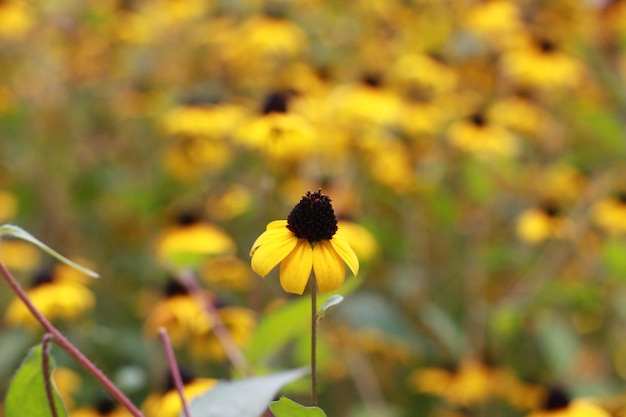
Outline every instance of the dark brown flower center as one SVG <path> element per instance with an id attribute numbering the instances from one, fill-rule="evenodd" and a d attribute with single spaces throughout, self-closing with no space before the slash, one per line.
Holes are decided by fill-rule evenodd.
<path id="1" fill-rule="evenodd" d="M 544 406 L 544 410 L 556 410 L 566 408 L 570 404 L 570 399 L 566 392 L 559 388 L 552 388 L 549 392 Z"/>
<path id="2" fill-rule="evenodd" d="M 311 194 L 310 190 L 292 210 L 287 219 L 287 228 L 294 233 L 297 238 L 303 238 L 312 243 L 325 239 L 330 240 L 337 230 L 337 220 L 329 197 L 321 194 L 321 189 L 317 192 Z"/>

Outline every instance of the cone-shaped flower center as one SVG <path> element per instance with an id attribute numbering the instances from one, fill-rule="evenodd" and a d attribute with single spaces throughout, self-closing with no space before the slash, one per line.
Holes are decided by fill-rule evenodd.
<path id="1" fill-rule="evenodd" d="M 558 388 L 553 388 L 549 391 L 544 408 L 546 410 L 556 410 L 565 408 L 570 404 L 570 399 L 568 395 L 562 390 Z"/>
<path id="2" fill-rule="evenodd" d="M 297 238 L 303 238 L 312 243 L 322 240 L 330 240 L 337 230 L 337 220 L 329 197 L 321 194 L 321 189 L 317 192 L 313 193 L 309 191 L 293 209 L 287 219 L 287 228 L 294 233 Z"/>

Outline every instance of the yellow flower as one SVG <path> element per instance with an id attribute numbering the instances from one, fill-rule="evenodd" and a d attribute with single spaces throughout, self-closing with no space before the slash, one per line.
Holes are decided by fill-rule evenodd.
<path id="1" fill-rule="evenodd" d="M 535 411 L 527 415 L 527 417 L 610 417 L 610 414 L 599 406 L 587 400 L 581 399 L 577 399 L 571 400 L 562 390 L 554 388 L 548 394 L 543 409 Z"/>
<path id="2" fill-rule="evenodd" d="M 501 61 L 501 67 L 504 74 L 524 86 L 540 88 L 557 88 L 574 87 L 581 81 L 584 74 L 584 67 L 581 62 L 560 50 L 557 44 L 546 39 L 535 39 L 528 42 L 503 54 Z"/>
<path id="3" fill-rule="evenodd" d="M 75 372 L 68 368 L 62 367 L 57 367 L 53 369 L 52 378 L 57 389 L 67 409 L 74 409 L 74 397 L 80 390 L 82 383 L 80 376 Z"/>
<path id="4" fill-rule="evenodd" d="M 3 223 L 12 218 L 17 214 L 18 208 L 18 203 L 17 199 L 14 194 L 8 191 L 4 190 L 0 190 L 0 223 Z"/>
<path id="5" fill-rule="evenodd" d="M 344 236 L 349 244 L 353 249 L 359 259 L 366 261 L 373 259 L 378 253 L 379 249 L 378 242 L 369 230 L 358 224 L 347 220 L 338 220 L 338 228 Z"/>
<path id="6" fill-rule="evenodd" d="M 59 279 L 49 270 L 44 270 L 37 275 L 33 285 L 27 292 L 32 302 L 42 314 L 51 320 L 61 319 L 71 321 L 76 320 L 95 305 L 95 298 L 93 293 L 85 286 L 74 282 L 70 282 Z M 37 329 L 39 324 L 21 301 L 16 298 L 10 303 L 5 315 L 5 322 L 12 326 L 26 326 L 32 329 Z"/>
<path id="7" fill-rule="evenodd" d="M 254 243 L 250 252 L 252 269 L 264 278 L 280 262 L 280 284 L 286 292 L 302 295 L 313 270 L 315 277 L 320 292 L 326 292 L 338 289 L 345 279 L 344 261 L 356 277 L 359 266 L 358 258 L 346 240 L 337 229 L 337 221 L 329 197 L 321 194 L 321 190 L 314 193 L 308 192 L 294 208 L 286 220 L 279 220 L 268 223 L 265 232 L 260 235 Z"/>
<path id="8" fill-rule="evenodd" d="M 21 0 L 5 0 L 0 3 L 0 37 L 13 38 L 20 38 L 26 34 L 30 28 L 34 26 L 35 22 L 35 18 L 31 10 L 29 2 Z"/>
<path id="9" fill-rule="evenodd" d="M 250 289 L 251 283 L 251 273 L 249 265 L 238 258 L 231 256 L 224 256 L 207 259 L 202 265 L 199 272 L 202 279 L 211 287 L 224 288 L 236 291 L 244 291 Z"/>
<path id="10" fill-rule="evenodd" d="M 240 142 L 251 149 L 260 151 L 270 157 L 281 160 L 302 159 L 316 152 L 318 148 L 318 140 L 315 128 L 306 118 L 298 114 L 288 112 L 288 96 L 283 93 L 273 93 L 266 97 L 261 116 L 253 120 L 242 128 L 236 137 Z"/>
<path id="11" fill-rule="evenodd" d="M 241 348 L 247 344 L 251 338 L 256 327 L 256 321 L 254 312 L 246 308 L 235 306 L 226 306 L 218 309 L 217 312 L 220 319 L 236 345 Z M 206 358 L 215 361 L 224 361 L 227 357 L 224 348 L 212 328 L 201 334 L 195 335 L 185 343 L 189 344 L 191 354 L 199 358 Z"/>
<path id="12" fill-rule="evenodd" d="M 518 151 L 518 147 L 517 142 L 513 134 L 503 127 L 498 125 L 489 123 L 484 115 L 477 113 L 468 118 L 457 122 L 452 125 L 448 132 L 448 140 L 454 146 L 462 150 L 473 153 L 477 156 L 484 158 L 495 157 L 512 157 L 516 155 Z"/>
<path id="13" fill-rule="evenodd" d="M 39 264 L 41 255 L 41 252 L 33 245 L 31 243 L 20 240 L 3 240 L 0 243 L 0 259 L 10 271 L 16 271 L 25 272 L 34 271 Z"/>
<path id="14" fill-rule="evenodd" d="M 164 263 L 174 262 L 176 264 L 180 262 L 193 261 L 198 257 L 204 257 L 214 255 L 221 255 L 235 252 L 235 244 L 228 234 L 213 224 L 199 220 L 191 216 L 183 216 L 177 223 L 166 230 L 157 238 L 155 251 L 158 259 Z"/>
<path id="15" fill-rule="evenodd" d="M 180 398 L 178 392 L 172 387 L 162 394 L 156 393 L 148 396 L 142 405 L 142 409 L 146 417 L 178 417 L 182 409 Z M 213 388 L 217 381 L 216 379 L 206 378 L 193 378 L 183 374 L 182 377 L 184 386 L 183 390 L 186 401 L 190 402 L 195 398 Z"/>
<path id="16" fill-rule="evenodd" d="M 525 211 L 518 217 L 517 222 L 516 229 L 518 237 L 523 241 L 532 244 L 538 243 L 553 237 L 563 237 L 565 230 L 566 222 L 564 218 L 560 216 L 558 207 L 548 203 L 543 206 L 529 209 Z"/>
<path id="17" fill-rule="evenodd" d="M 119 405 L 107 398 L 100 401 L 92 407 L 83 407 L 70 412 L 69 416 L 72 417 L 130 417 L 133 415 L 127 410 Z"/>
<path id="18" fill-rule="evenodd" d="M 601 228 L 612 235 L 621 235 L 626 234 L 626 195 L 621 194 L 615 197 L 608 197 L 597 202 L 592 208 L 592 217 L 595 223 Z"/>
<path id="19" fill-rule="evenodd" d="M 451 371 L 441 368 L 425 368 L 414 371 L 410 376 L 410 382 L 417 391 L 437 396 L 444 399 L 452 404 L 465 406 L 482 402 L 493 395 L 495 391 L 495 384 L 492 382 L 494 374 L 494 370 L 478 360 L 469 359 L 463 361 L 457 370 Z"/>

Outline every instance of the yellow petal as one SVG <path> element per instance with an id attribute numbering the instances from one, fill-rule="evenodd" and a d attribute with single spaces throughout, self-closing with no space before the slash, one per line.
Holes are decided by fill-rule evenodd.
<path id="1" fill-rule="evenodd" d="M 298 240 L 287 228 L 270 229 L 263 233 L 257 240 L 253 246 L 251 253 L 252 258 L 251 263 L 252 269 L 263 278 L 294 249 Z"/>
<path id="2" fill-rule="evenodd" d="M 274 222 L 271 222 L 267 227 L 265 232 L 264 232 L 256 239 L 251 248 L 249 256 L 252 256 L 257 249 L 267 241 L 276 239 L 276 236 L 279 236 L 281 234 L 292 234 L 286 227 L 272 226 L 273 223 L 280 222 L 278 221 Z"/>
<path id="3" fill-rule="evenodd" d="M 350 246 L 347 241 L 340 232 L 336 232 L 330 241 L 330 243 L 335 251 L 348 266 L 354 275 L 355 277 L 358 273 L 359 269 L 359 261 L 356 255 Z"/>
<path id="4" fill-rule="evenodd" d="M 283 227 L 286 227 L 287 225 L 287 220 L 276 220 L 267 224 L 266 229 L 267 230 Z"/>
<path id="5" fill-rule="evenodd" d="M 280 273 L 280 282 L 283 289 L 287 292 L 302 295 L 307 284 L 312 270 L 313 252 L 311 245 L 306 239 L 299 239 L 296 246 L 293 250 L 284 260 L 281 264 Z"/>
<path id="6" fill-rule="evenodd" d="M 319 291 L 324 292 L 332 291 L 340 288 L 344 281 L 345 277 L 345 268 L 342 259 L 336 251 L 330 241 L 326 240 L 320 240 L 315 245 L 313 249 L 313 267 Z"/>

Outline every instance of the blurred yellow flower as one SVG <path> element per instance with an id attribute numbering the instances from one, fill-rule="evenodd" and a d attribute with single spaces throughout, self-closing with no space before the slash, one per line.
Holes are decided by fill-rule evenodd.
<path id="1" fill-rule="evenodd" d="M 79 375 L 75 372 L 68 368 L 58 366 L 53 369 L 52 378 L 59 394 L 61 397 L 67 409 L 70 410 L 74 408 L 75 401 L 74 397 L 80 390 L 82 382 Z"/>
<path id="2" fill-rule="evenodd" d="M 182 181 L 193 180 L 203 174 L 211 174 L 219 172 L 227 166 L 232 159 L 233 151 L 229 143 L 218 140 L 212 140 L 205 137 L 197 136 L 183 136 L 167 144 L 164 151 L 163 158 L 163 164 L 167 171 L 175 178 Z"/>
<path id="3" fill-rule="evenodd" d="M 265 98 L 262 115 L 252 120 L 240 130 L 236 138 L 239 142 L 248 147 L 278 160 L 297 160 L 306 158 L 318 151 L 318 142 L 316 130 L 308 120 L 300 115 L 288 112 L 288 98 L 285 93 L 274 93 Z"/>
<path id="4" fill-rule="evenodd" d="M 181 401 L 178 393 L 173 387 L 171 383 L 172 387 L 162 394 L 157 393 L 149 395 L 145 400 L 141 407 L 146 417 L 178 417 L 182 409 Z M 194 378 L 183 375 L 183 390 L 186 401 L 190 402 L 197 397 L 213 388 L 218 381 L 216 379 L 204 378 Z"/>
<path id="5" fill-rule="evenodd" d="M 558 44 L 547 39 L 533 39 L 526 42 L 517 47 L 511 49 L 503 54 L 500 61 L 500 66 L 505 76 L 522 86 L 538 88 L 555 88 L 574 87 L 579 84 L 583 77 L 585 69 L 582 63 L 559 49 Z"/>
<path id="6" fill-rule="evenodd" d="M 567 220 L 562 217 L 558 207 L 550 203 L 546 203 L 544 206 L 527 209 L 518 216 L 516 226 L 516 231 L 519 238 L 523 241 L 530 244 L 538 243 L 551 238 L 563 238 L 566 232 Z"/>
<path id="7" fill-rule="evenodd" d="M 462 22 L 466 28 L 477 35 L 484 41 L 498 47 L 504 47 L 514 42 L 523 31 L 522 17 L 518 6 L 515 1 L 503 0 L 490 0 L 475 3 L 464 15 Z"/>
<path id="8" fill-rule="evenodd" d="M 201 278 L 212 288 L 219 288 L 228 289 L 236 291 L 245 291 L 251 288 L 251 270 L 249 265 L 243 261 L 233 256 L 221 256 L 208 259 L 202 264 L 199 273 Z"/>
<path id="9" fill-rule="evenodd" d="M 337 230 L 337 221 L 329 197 L 321 194 L 321 190 L 314 193 L 308 192 L 294 208 L 286 220 L 279 220 L 271 222 L 253 244 L 250 252 L 252 269 L 264 278 L 277 264 L 281 264 L 279 277 L 282 288 L 287 292 L 302 295 L 313 270 L 315 278 L 320 292 L 334 291 L 342 286 L 345 276 L 344 261 L 356 277 L 359 266 L 358 258 L 345 239 Z"/>
<path id="10" fill-rule="evenodd" d="M 131 417 L 132 415 L 129 411 L 118 405 L 113 401 L 107 398 L 100 401 L 92 407 L 82 407 L 70 412 L 69 417 Z"/>
<path id="11" fill-rule="evenodd" d="M 591 213 L 592 218 L 595 224 L 611 235 L 621 235 L 626 234 L 626 194 L 621 193 L 613 197 L 607 197 L 597 202 L 592 206 Z"/>
<path id="12" fill-rule="evenodd" d="M 11 219 L 17 215 L 18 209 L 18 201 L 15 195 L 8 191 L 4 190 L 0 190 L 0 223 L 3 223 Z"/>
<path id="13" fill-rule="evenodd" d="M 35 24 L 35 17 L 32 12 L 31 7 L 32 7 L 27 1 L 21 0 L 5 0 L 0 3 L 0 37 L 11 38 L 20 38 L 26 34 Z"/>
<path id="14" fill-rule="evenodd" d="M 462 362 L 457 369 L 452 371 L 436 367 L 418 369 L 409 376 L 409 381 L 412 387 L 419 392 L 434 395 L 443 399 L 451 404 L 467 406 L 483 402 L 494 395 L 494 370 L 480 361 L 472 359 L 467 359 Z"/>
<path id="15" fill-rule="evenodd" d="M 571 400 L 566 393 L 559 389 L 552 389 L 547 395 L 542 409 L 530 413 L 525 417 L 610 417 L 611 415 L 599 406 L 590 401 L 583 399 L 575 399 Z"/>
<path id="16" fill-rule="evenodd" d="M 174 281 L 170 281 L 166 287 L 166 297 L 156 303 L 150 312 L 144 324 L 144 330 L 147 336 L 152 337 L 157 337 L 159 333 L 159 328 L 164 327 L 167 329 L 172 345 L 176 347 L 182 346 L 195 335 L 207 332 L 211 326 L 207 318 L 207 314 L 197 300 L 192 297 L 182 285 Z"/>
<path id="17" fill-rule="evenodd" d="M 31 243 L 20 240 L 11 240 L 3 239 L 0 243 L 0 259 L 10 271 L 27 272 L 35 270 L 40 263 L 41 251 L 33 245 Z"/>
<path id="18" fill-rule="evenodd" d="M 232 133 L 234 129 L 245 118 L 245 111 L 242 107 L 232 104 L 218 104 L 214 105 L 189 105 L 176 107 L 170 110 L 164 117 L 163 121 L 165 132 L 170 135 L 195 136 L 216 139 L 223 139 L 228 137 Z"/>
<path id="19" fill-rule="evenodd" d="M 59 320 L 76 321 L 88 310 L 95 306 L 95 295 L 86 287 L 78 283 L 59 280 L 50 269 L 46 269 L 36 275 L 32 287 L 27 290 L 27 294 L 32 302 L 42 314 L 52 321 Z M 4 318 L 6 323 L 11 326 L 25 326 L 32 330 L 36 330 L 40 326 L 38 322 L 19 299 L 15 298 L 9 305 Z"/>
<path id="20" fill-rule="evenodd" d="M 518 152 L 518 147 L 516 139 L 513 134 L 503 127 L 488 122 L 484 114 L 477 113 L 467 118 L 459 121 L 453 124 L 449 129 L 447 135 L 450 144 L 460 149 L 471 153 L 480 158 L 488 159 L 492 157 L 510 158 L 515 156 Z"/>
<path id="21" fill-rule="evenodd" d="M 218 227 L 208 222 L 202 221 L 191 216 L 182 216 L 178 223 L 168 228 L 160 234 L 156 240 L 155 247 L 155 253 L 158 260 L 166 265 L 172 263 L 176 265 L 180 263 L 195 262 L 198 257 L 204 257 L 214 255 L 221 255 L 234 253 L 236 247 L 234 242 L 228 234 Z"/>
<path id="22" fill-rule="evenodd" d="M 210 194 L 206 201 L 205 205 L 206 213 L 210 218 L 218 220 L 230 220 L 244 213 L 249 209 L 252 202 L 252 198 L 250 190 L 244 186 L 236 184 L 228 184 L 224 190 L 218 191 Z"/>
<path id="23" fill-rule="evenodd" d="M 224 306 L 217 309 L 218 315 L 233 341 L 238 347 L 243 348 L 251 339 L 256 327 L 256 318 L 254 312 L 247 308 L 235 306 Z M 212 329 L 201 334 L 197 334 L 186 341 L 193 356 L 214 361 L 222 361 L 226 359 L 227 355 L 222 344 Z"/>

